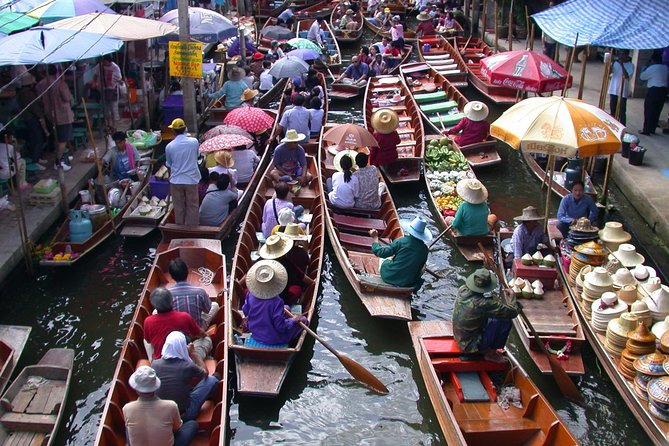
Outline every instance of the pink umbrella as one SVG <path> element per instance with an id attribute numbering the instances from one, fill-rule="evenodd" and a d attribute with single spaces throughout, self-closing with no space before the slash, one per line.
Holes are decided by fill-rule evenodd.
<path id="1" fill-rule="evenodd" d="M 571 84 L 571 79 L 566 70 L 545 55 L 527 50 L 501 52 L 481 60 L 481 72 L 489 81 L 492 85 L 506 87 L 524 91 L 540 93 L 564 89 L 565 83 Z"/>
<path id="2" fill-rule="evenodd" d="M 223 134 L 207 140 L 200 145 L 199 150 L 200 153 L 205 153 L 223 150 L 229 150 L 239 146 L 248 146 L 253 144 L 253 140 L 250 139 L 241 135 L 227 134 Z"/>
<path id="3" fill-rule="evenodd" d="M 234 125 L 252 133 L 264 131 L 270 128 L 274 125 L 275 118 L 263 111 L 262 109 L 254 107 L 242 107 L 231 110 L 224 119 L 224 123 L 228 125 Z"/>
<path id="4" fill-rule="evenodd" d="M 212 128 L 206 132 L 202 135 L 201 140 L 203 142 L 217 136 L 226 134 L 231 135 L 231 134 L 243 136 L 253 140 L 253 136 L 246 131 L 236 126 L 224 125 L 219 125 Z"/>

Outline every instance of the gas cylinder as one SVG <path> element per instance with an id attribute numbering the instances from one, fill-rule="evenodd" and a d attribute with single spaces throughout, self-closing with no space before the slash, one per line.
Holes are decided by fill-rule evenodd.
<path id="1" fill-rule="evenodd" d="M 70 235 L 70 241 L 76 243 L 81 243 L 91 237 L 92 233 L 92 223 L 87 211 L 75 210 L 70 210 L 70 221 L 69 225 Z"/>
<path id="2" fill-rule="evenodd" d="M 567 167 L 564 172 L 565 176 L 565 188 L 570 190 L 574 182 L 582 179 L 583 159 L 581 158 L 569 158 Z"/>

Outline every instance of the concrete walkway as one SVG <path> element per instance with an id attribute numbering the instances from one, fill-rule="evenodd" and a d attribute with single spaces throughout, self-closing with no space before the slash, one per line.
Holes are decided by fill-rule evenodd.
<path id="1" fill-rule="evenodd" d="M 612 178 L 653 231 L 663 240 L 669 241 L 669 201 L 667 201 L 667 192 L 669 188 L 669 134 L 663 134 L 659 127 L 653 136 L 639 135 L 644 120 L 643 98 L 629 98 L 627 102 L 627 131 L 640 137 L 640 145 L 647 149 L 642 166 L 633 166 L 619 154 L 615 155 L 612 170 Z M 584 84 L 583 100 L 594 105 L 598 105 L 604 69 L 604 64 L 600 60 L 587 62 Z M 567 93 L 567 97 L 577 97 L 581 72 L 581 62 L 573 64 L 572 75 L 574 80 L 572 88 Z M 512 46 L 514 50 L 525 49 L 528 43 L 523 40 L 514 40 Z M 665 107 L 661 115 L 661 126 L 667 126 L 667 112 Z M 506 50 L 507 40 L 499 39 L 500 52 Z M 486 41 L 492 46 L 495 34 L 486 34 Z M 541 42 L 537 39 L 534 44 L 534 51 L 542 51 Z M 559 60 L 564 61 L 566 52 L 564 48 Z M 610 112 L 607 95 L 606 110 Z"/>

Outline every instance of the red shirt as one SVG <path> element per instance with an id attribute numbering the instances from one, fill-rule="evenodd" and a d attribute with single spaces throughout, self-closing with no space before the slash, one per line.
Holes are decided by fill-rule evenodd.
<path id="1" fill-rule="evenodd" d="M 397 48 L 389 46 L 386 50 L 384 54 L 387 55 L 394 57 L 396 57 L 400 55 L 400 51 Z"/>
<path id="2" fill-rule="evenodd" d="M 162 355 L 162 349 L 167 335 L 173 331 L 179 331 L 188 336 L 197 336 L 202 332 L 190 314 L 183 312 L 171 311 L 164 313 L 160 313 L 153 315 L 147 317 L 144 322 L 144 339 L 154 347 L 153 359 L 159 359 Z"/>
<path id="3" fill-rule="evenodd" d="M 460 146 L 464 146 L 482 142 L 489 136 L 490 125 L 486 120 L 480 121 L 473 121 L 466 117 L 464 117 L 457 125 L 449 130 L 446 134 L 456 134 L 462 132 L 454 138 L 455 142 Z"/>
<path id="4" fill-rule="evenodd" d="M 420 35 L 425 36 L 432 36 L 436 34 L 436 32 L 432 20 L 428 20 L 426 21 L 421 21 L 416 28 L 416 33 L 423 33 Z"/>
<path id="5" fill-rule="evenodd" d="M 376 131 L 373 134 L 379 145 L 379 147 L 370 147 L 370 165 L 380 166 L 389 164 L 398 159 L 397 146 L 402 142 L 396 130 L 388 134 L 383 134 Z"/>

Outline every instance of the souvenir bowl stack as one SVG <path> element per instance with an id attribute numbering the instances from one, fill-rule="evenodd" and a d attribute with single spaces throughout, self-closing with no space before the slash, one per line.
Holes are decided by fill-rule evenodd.
<path id="1" fill-rule="evenodd" d="M 622 352 L 619 364 L 619 370 L 627 379 L 632 380 L 636 377 L 636 371 L 633 365 L 635 360 L 644 355 L 654 353 L 656 350 L 655 337 L 644 324 L 639 323 L 636 329 L 628 333 L 628 337 L 625 348 Z"/>
<path id="2" fill-rule="evenodd" d="M 592 241 L 574 247 L 571 256 L 569 274 L 572 283 L 575 282 L 578 274 L 584 267 L 590 265 L 594 267 L 603 265 L 606 260 L 606 252 L 599 243 Z"/>
<path id="3" fill-rule="evenodd" d="M 643 302 L 645 302 L 651 314 L 653 321 L 658 322 L 664 320 L 669 314 L 669 287 L 665 285 L 662 285 L 650 294 L 645 296 Z"/>
<path id="4" fill-rule="evenodd" d="M 587 273 L 591 272 L 593 267 L 591 265 L 587 265 L 580 270 L 576 277 L 575 282 L 576 296 L 576 300 L 580 306 L 582 301 L 582 296 L 583 291 L 583 283 L 584 277 Z"/>
<path id="5" fill-rule="evenodd" d="M 631 239 L 631 235 L 623 229 L 623 225 L 618 222 L 607 222 L 604 227 L 599 233 L 599 238 L 609 250 L 616 251 L 621 244 L 629 242 Z"/>
<path id="6" fill-rule="evenodd" d="M 638 320 L 637 316 L 630 313 L 623 313 L 619 318 L 611 320 L 607 326 L 606 339 L 604 346 L 609 353 L 616 357 L 620 357 L 626 345 L 628 333 L 636 328 L 638 324 Z"/>
<path id="7" fill-rule="evenodd" d="M 655 378 L 648 383 L 647 390 L 649 405 L 649 409 L 652 415 L 664 421 L 669 421 L 669 376 L 661 376 L 663 377 Z"/>
<path id="8" fill-rule="evenodd" d="M 663 366 L 668 356 L 655 352 L 650 354 L 639 357 L 633 364 L 636 374 L 634 381 L 634 391 L 641 399 L 646 400 L 648 399 L 647 390 L 648 384 L 652 379 L 666 375 L 666 373 Z"/>
<path id="9" fill-rule="evenodd" d="M 626 303 L 618 299 L 616 294 L 613 292 L 604 292 L 601 297 L 593 302 L 591 306 L 592 315 L 591 322 L 592 327 L 597 333 L 604 334 L 606 333 L 608 325 L 611 320 L 619 318 L 622 314 L 626 312 L 628 308 Z"/>
<path id="10" fill-rule="evenodd" d="M 613 280 L 608 272 L 602 267 L 595 267 L 592 271 L 584 276 L 583 285 L 584 283 L 583 291 L 581 295 L 581 306 L 586 317 L 589 321 L 591 319 L 592 307 L 593 303 L 602 296 L 603 293 L 613 291 Z"/>
<path id="11" fill-rule="evenodd" d="M 638 322 L 642 323 L 648 327 L 652 326 L 653 320 L 652 315 L 646 303 L 642 301 L 636 301 L 631 305 L 630 309 L 630 313 L 638 317 Z"/>

